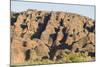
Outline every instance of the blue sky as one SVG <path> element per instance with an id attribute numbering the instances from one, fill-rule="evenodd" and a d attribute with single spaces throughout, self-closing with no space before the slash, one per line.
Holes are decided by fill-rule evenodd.
<path id="1" fill-rule="evenodd" d="M 91 5 L 93 6 L 88 6 L 84 5 L 86 6 L 82 5 L 75 5 L 63 4 L 59 4 L 49 3 L 45 3 L 33 2 L 29 2 L 15 1 L 11 1 L 11 11 L 19 12 L 24 11 L 28 9 L 37 9 L 41 10 L 54 11 L 61 11 L 75 13 L 80 14 L 84 16 L 87 16 L 93 19 L 95 19 L 95 6 Z"/>

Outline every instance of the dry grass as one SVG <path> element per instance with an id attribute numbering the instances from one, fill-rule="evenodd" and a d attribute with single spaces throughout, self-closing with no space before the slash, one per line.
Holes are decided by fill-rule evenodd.
<path id="1" fill-rule="evenodd" d="M 37 65 L 50 64 L 59 64 L 66 63 L 70 63 L 83 62 L 87 62 L 95 60 L 95 58 L 91 57 L 84 53 L 73 53 L 75 54 L 69 53 L 71 54 L 65 54 L 62 56 L 63 58 L 56 60 L 58 61 L 53 61 L 49 59 L 44 59 L 40 61 L 41 60 L 34 60 L 36 61 L 31 60 L 27 62 L 24 62 L 26 63 L 22 65 Z M 14 67 L 18 67 L 16 64 L 15 66 L 11 66 Z"/>

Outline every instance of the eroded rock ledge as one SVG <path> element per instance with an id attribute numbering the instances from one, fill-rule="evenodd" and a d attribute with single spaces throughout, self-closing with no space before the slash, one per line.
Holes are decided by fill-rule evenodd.
<path id="1" fill-rule="evenodd" d="M 70 13 L 60 12 L 56 12 L 50 11 L 52 12 L 47 11 L 43 11 L 33 10 L 29 9 L 29 10 L 23 12 L 17 13 L 11 12 L 11 64 L 22 64 L 31 60 L 37 60 L 48 59 L 54 61 L 58 60 L 59 59 L 63 58 L 62 56 L 65 52 L 65 54 L 76 53 L 87 53 L 87 56 L 95 57 L 95 20 L 92 19 L 84 16 L 82 16 L 78 14 Z"/>

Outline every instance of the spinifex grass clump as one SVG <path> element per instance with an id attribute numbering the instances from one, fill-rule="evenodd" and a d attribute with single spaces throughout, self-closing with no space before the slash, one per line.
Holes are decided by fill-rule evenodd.
<path id="1" fill-rule="evenodd" d="M 31 60 L 27 62 L 26 61 L 24 65 L 34 65 L 41 64 L 39 65 L 44 64 L 56 64 L 61 63 L 61 64 L 66 63 L 70 63 L 74 62 L 72 63 L 83 62 L 87 62 L 91 60 L 92 62 L 94 59 L 94 58 L 89 56 L 85 53 L 77 53 L 71 54 L 72 53 L 68 54 L 64 54 L 62 57 L 64 58 L 61 58 L 55 61 L 53 61 L 49 59 L 44 59 L 40 61 L 41 60 L 37 60 L 33 61 L 35 60 Z M 19 64 L 15 66 L 11 66 L 14 67 L 19 67 Z"/>
<path id="2" fill-rule="evenodd" d="M 69 53 L 71 54 L 65 54 L 61 56 L 63 57 L 55 61 L 48 59 L 44 59 L 40 61 L 41 60 L 37 60 L 33 61 L 35 60 L 31 60 L 27 63 L 30 64 L 36 64 L 34 65 L 41 64 L 53 64 L 57 63 L 55 64 L 62 63 L 69 63 L 74 62 L 72 63 L 80 62 L 84 62 L 93 61 L 95 59 L 93 57 L 89 56 L 85 53 L 73 53 L 75 54 Z"/>

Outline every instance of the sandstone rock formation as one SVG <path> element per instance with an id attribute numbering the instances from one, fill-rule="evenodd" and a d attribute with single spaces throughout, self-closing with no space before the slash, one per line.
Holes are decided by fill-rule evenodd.
<path id="1" fill-rule="evenodd" d="M 17 13 L 11 13 L 11 64 L 22 64 L 31 60 L 35 61 L 36 60 L 41 60 L 45 59 L 44 56 L 47 59 L 51 60 L 56 61 L 58 56 L 62 57 L 63 53 L 67 53 L 65 54 L 72 53 L 76 53 L 80 52 L 84 53 L 87 52 L 89 56 L 94 57 L 96 56 L 89 53 L 91 53 L 95 54 L 95 20 L 92 19 L 84 16 L 78 15 L 80 14 L 70 13 L 49 11 L 39 11 L 35 9 L 35 10 L 30 9 L 28 10 L 23 12 Z"/>

